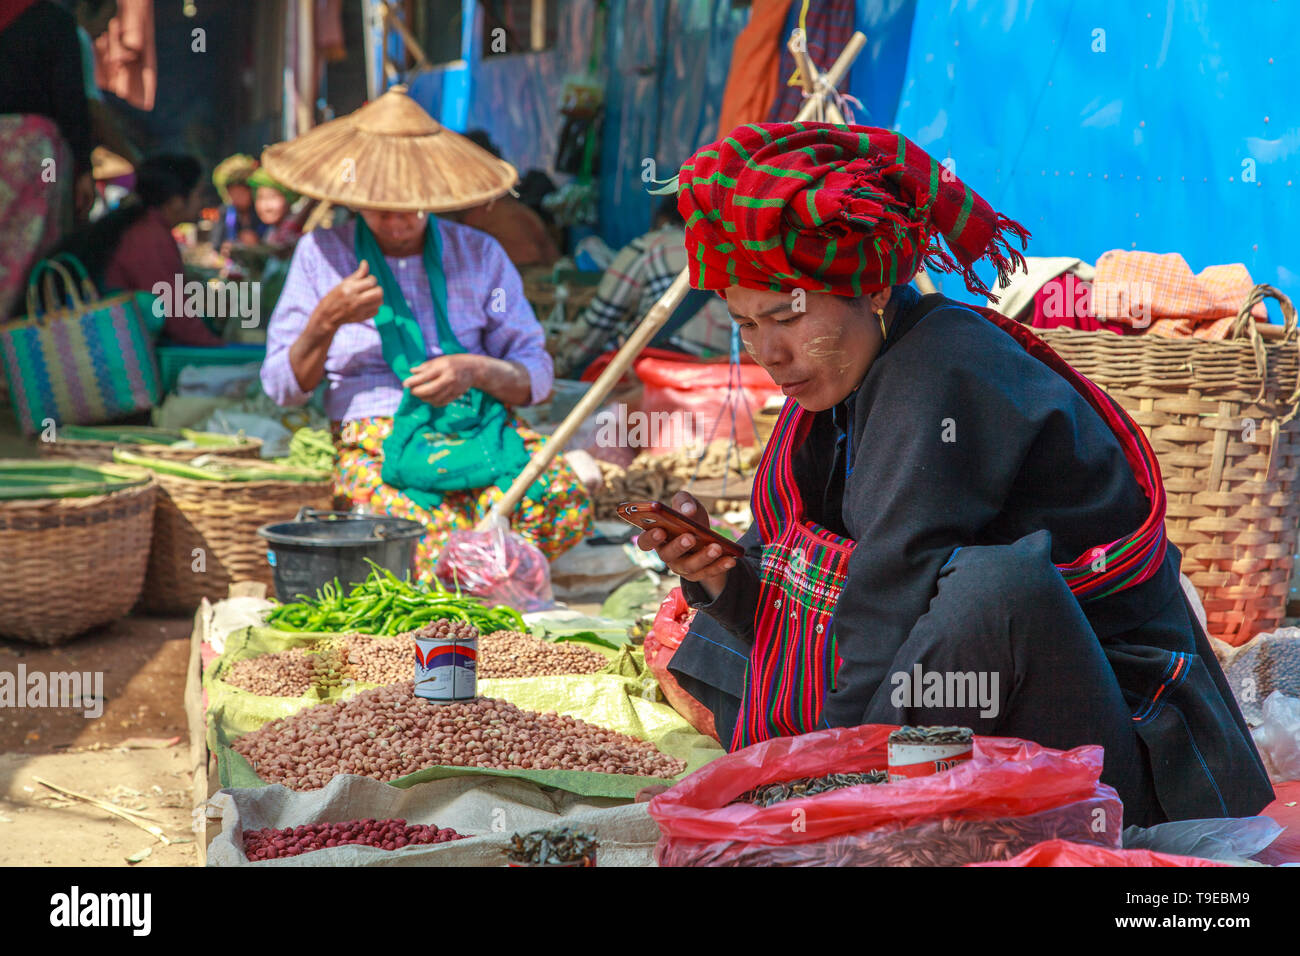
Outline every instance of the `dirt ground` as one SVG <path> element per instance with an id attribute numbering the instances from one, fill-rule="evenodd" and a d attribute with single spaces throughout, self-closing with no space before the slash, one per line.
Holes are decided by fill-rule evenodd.
<path id="1" fill-rule="evenodd" d="M 183 866 L 197 863 L 191 828 L 191 776 L 188 770 L 188 736 L 183 701 L 192 620 L 131 616 L 56 649 L 0 640 L 0 670 L 18 674 L 20 663 L 28 674 L 72 671 L 102 673 L 103 709 L 99 717 L 86 717 L 85 708 L 0 708 L 0 866 L 51 865 L 84 866 Z M 36 781 L 36 776 L 69 790 L 150 815 L 173 843 L 167 846 L 143 829 L 92 804 L 62 795 Z M 148 857 L 133 865 L 126 858 L 151 847 Z"/>

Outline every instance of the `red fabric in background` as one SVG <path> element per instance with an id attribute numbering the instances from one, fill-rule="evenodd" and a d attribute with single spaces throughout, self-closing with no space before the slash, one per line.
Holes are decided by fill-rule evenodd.
<path id="1" fill-rule="evenodd" d="M 1126 323 L 1096 319 L 1091 302 L 1091 283 L 1078 279 L 1070 272 L 1049 281 L 1035 293 L 1033 318 L 1030 324 L 1032 328 L 1047 329 L 1063 327 L 1089 331 L 1107 330 L 1123 335 L 1137 334 L 1145 330 L 1136 328 Z"/>
<path id="2" fill-rule="evenodd" d="M 731 434 L 731 410 L 735 410 L 735 438 L 738 445 L 753 445 L 755 438 L 750 415 L 756 415 L 770 397 L 779 396 L 781 391 L 764 369 L 743 355 L 739 367 L 739 389 L 729 406 L 731 368 L 728 361 L 706 361 L 663 349 L 647 348 L 633 363 L 632 369 L 644 386 L 644 394 L 638 408 L 628 410 L 650 413 L 686 413 L 692 415 L 693 430 L 698 441 L 706 441 L 712 431 L 714 440 L 727 440 Z M 651 442 L 642 449 L 654 454 L 669 453 L 678 447 L 671 443 L 676 430 L 665 425 L 657 434 L 658 441 Z M 615 353 L 609 352 L 595 360 L 583 374 L 581 381 L 594 381 L 609 363 Z M 749 414 L 744 410 L 747 399 Z"/>

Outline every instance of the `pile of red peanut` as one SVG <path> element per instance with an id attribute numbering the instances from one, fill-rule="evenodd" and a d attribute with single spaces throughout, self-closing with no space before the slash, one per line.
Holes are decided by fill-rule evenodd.
<path id="1" fill-rule="evenodd" d="M 378 820 L 371 818 L 337 823 L 321 823 L 281 829 L 269 828 L 246 832 L 243 837 L 246 857 L 252 861 L 268 860 L 299 855 L 310 851 L 347 845 L 363 845 L 392 851 L 410 845 L 425 845 L 442 843 L 466 838 L 454 830 L 425 825 L 408 825 L 404 819 Z"/>

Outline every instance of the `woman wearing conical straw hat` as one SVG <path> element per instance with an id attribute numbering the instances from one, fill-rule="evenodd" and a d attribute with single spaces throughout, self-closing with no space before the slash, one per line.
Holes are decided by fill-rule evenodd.
<path id="1" fill-rule="evenodd" d="M 542 438 L 520 427 L 509 407 L 542 401 L 552 388 L 553 367 L 540 325 L 524 295 L 521 279 L 499 244 L 485 233 L 428 214 L 467 208 L 506 193 L 518 177 L 514 168 L 437 123 L 398 86 L 364 107 L 263 153 L 266 173 L 296 192 L 355 210 L 356 216 L 332 229 L 312 231 L 299 242 L 271 322 L 261 379 L 266 392 L 280 405 L 303 405 L 320 382 L 327 381 L 326 412 L 334 423 L 337 449 L 336 492 L 373 512 L 420 521 L 428 530 L 417 551 L 417 576 L 429 580 L 433 561 L 451 531 L 475 526 L 523 468 Z M 559 459 L 534 483 L 512 514 L 512 526 L 551 559 L 581 540 L 590 527 L 591 505 L 580 479 Z"/>

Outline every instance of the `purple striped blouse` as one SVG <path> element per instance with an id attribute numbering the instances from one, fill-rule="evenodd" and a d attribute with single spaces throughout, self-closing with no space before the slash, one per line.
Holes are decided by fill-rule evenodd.
<path id="1" fill-rule="evenodd" d="M 454 334 L 466 351 L 521 363 L 529 372 L 533 405 L 545 399 L 552 389 L 553 361 L 545 349 L 544 332 L 524 294 L 521 278 L 497 241 L 486 233 L 432 216 L 429 221 L 441 229 L 443 265 L 447 283 L 448 312 Z M 352 220 L 329 230 L 316 230 L 299 240 L 284 286 L 268 327 L 267 355 L 260 374 L 264 391 L 280 406 L 304 405 L 311 396 L 300 389 L 289 361 L 289 352 L 319 300 L 357 267 Z M 335 421 L 394 415 L 402 393 L 401 383 L 383 358 L 379 334 L 372 319 L 340 328 L 326 356 L 326 416 Z M 385 257 L 423 330 L 430 358 L 440 355 L 429 284 L 423 272 L 422 257 Z"/>

